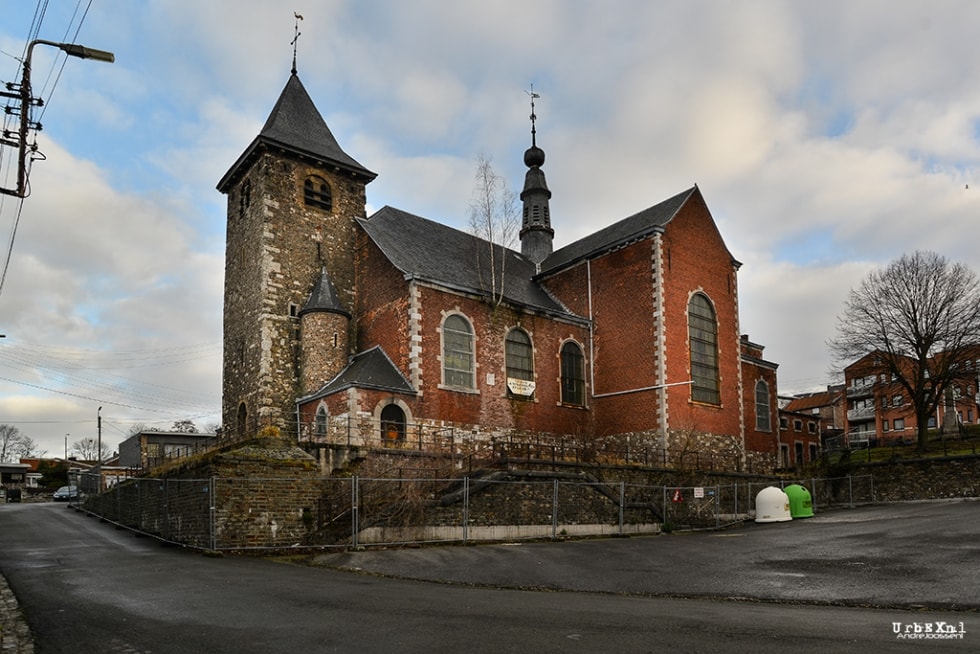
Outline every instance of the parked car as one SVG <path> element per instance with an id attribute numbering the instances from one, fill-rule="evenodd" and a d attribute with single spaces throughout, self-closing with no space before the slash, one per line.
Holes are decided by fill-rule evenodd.
<path id="1" fill-rule="evenodd" d="M 78 487 L 74 485 L 63 486 L 54 492 L 53 497 L 54 501 L 77 501 L 81 499 L 82 494 Z"/>

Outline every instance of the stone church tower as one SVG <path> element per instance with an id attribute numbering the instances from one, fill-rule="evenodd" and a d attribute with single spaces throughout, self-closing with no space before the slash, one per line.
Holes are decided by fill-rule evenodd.
<path id="1" fill-rule="evenodd" d="M 264 127 L 216 186 L 228 198 L 225 266 L 223 395 L 222 417 L 225 433 L 234 438 L 250 437 L 266 426 L 278 427 L 285 434 L 296 434 L 295 398 L 328 380 L 346 365 L 354 338 L 346 332 L 354 302 L 354 220 L 365 217 L 366 185 L 376 177 L 341 149 L 301 82 L 294 68 Z M 303 351 L 301 331 L 305 328 L 327 338 L 321 345 L 330 352 Z"/>

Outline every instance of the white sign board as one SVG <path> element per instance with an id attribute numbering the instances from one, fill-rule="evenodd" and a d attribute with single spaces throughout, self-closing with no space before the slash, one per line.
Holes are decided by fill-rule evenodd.
<path id="1" fill-rule="evenodd" d="M 530 396 L 534 393 L 535 387 L 535 382 L 533 381 L 511 378 L 507 378 L 507 387 L 514 395 Z"/>

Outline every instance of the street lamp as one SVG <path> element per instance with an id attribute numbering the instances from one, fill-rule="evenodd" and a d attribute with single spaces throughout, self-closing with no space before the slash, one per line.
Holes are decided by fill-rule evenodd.
<path id="1" fill-rule="evenodd" d="M 23 65 L 22 79 L 18 94 L 0 92 L 0 96 L 10 97 L 20 100 L 20 118 L 18 150 L 18 166 L 17 185 L 16 189 L 0 188 L 0 193 L 11 195 L 22 198 L 27 197 L 27 172 L 26 167 L 28 146 L 27 142 L 30 125 L 29 116 L 29 109 L 32 104 L 41 105 L 42 101 L 33 99 L 31 95 L 31 85 L 30 78 L 33 49 L 37 44 L 54 46 L 64 51 L 67 55 L 84 59 L 92 59 L 110 63 L 114 62 L 114 54 L 110 52 L 86 47 L 81 45 L 36 39 L 30 42 Z M 2 144 L 15 145 L 12 141 L 2 140 Z M 7 89 L 13 90 L 14 85 L 7 83 Z"/>

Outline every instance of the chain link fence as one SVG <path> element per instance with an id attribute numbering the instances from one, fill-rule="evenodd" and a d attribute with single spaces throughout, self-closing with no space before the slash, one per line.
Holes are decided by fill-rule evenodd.
<path id="1" fill-rule="evenodd" d="M 799 483 L 810 490 L 815 510 L 872 503 L 875 493 L 871 476 L 764 482 L 738 482 L 708 486 L 668 486 L 607 482 L 588 482 L 567 478 L 513 478 L 513 474 L 498 472 L 476 477 L 448 478 L 388 478 L 350 477 L 310 480 L 241 478 L 181 479 L 135 478 L 85 500 L 84 509 L 108 521 L 167 541 L 206 550 L 234 550 L 308 548 L 345 548 L 362 546 L 542 539 L 594 536 L 621 536 L 664 531 L 719 528 L 751 518 L 757 493 L 767 486 Z"/>

